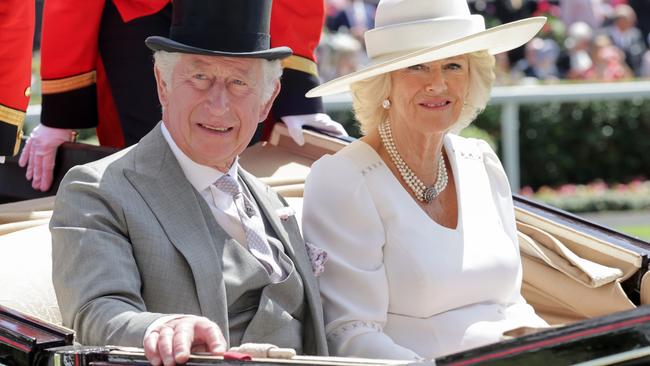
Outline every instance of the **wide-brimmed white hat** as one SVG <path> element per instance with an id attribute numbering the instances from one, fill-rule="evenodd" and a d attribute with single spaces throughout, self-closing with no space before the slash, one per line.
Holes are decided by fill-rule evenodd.
<path id="1" fill-rule="evenodd" d="M 364 35 L 367 53 L 371 61 L 368 66 L 360 70 L 325 83 L 309 91 L 306 97 L 318 97 L 347 91 L 351 83 L 381 74 L 419 64 L 482 50 L 486 50 L 493 55 L 519 47 L 528 41 L 539 31 L 546 21 L 546 17 L 532 17 L 497 26 L 486 30 L 484 19 L 481 15 L 471 14 L 466 0 L 380 0 L 376 13 L 374 29 L 367 31 Z"/>

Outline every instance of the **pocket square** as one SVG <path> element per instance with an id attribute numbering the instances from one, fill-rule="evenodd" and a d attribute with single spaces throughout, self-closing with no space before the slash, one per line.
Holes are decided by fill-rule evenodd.
<path id="1" fill-rule="evenodd" d="M 305 244 L 308 256 L 311 263 L 313 272 L 315 277 L 320 276 L 324 270 L 324 266 L 328 259 L 328 255 L 326 251 L 306 241 Z"/>
<path id="2" fill-rule="evenodd" d="M 286 220 L 290 217 L 295 215 L 295 210 L 291 207 L 287 206 L 280 208 L 276 209 L 276 213 L 281 220 Z"/>

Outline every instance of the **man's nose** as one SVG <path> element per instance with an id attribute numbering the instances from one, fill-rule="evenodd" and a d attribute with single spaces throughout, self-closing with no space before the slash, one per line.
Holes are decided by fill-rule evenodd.
<path id="1" fill-rule="evenodd" d="M 444 74 L 442 70 L 438 68 L 433 68 L 429 74 L 429 78 L 426 85 L 426 91 L 438 94 L 444 92 L 447 88 L 447 82 L 445 78 Z"/>
<path id="2" fill-rule="evenodd" d="M 222 115 L 228 110 L 229 106 L 229 101 L 226 88 L 224 84 L 220 82 L 215 82 L 211 87 L 208 92 L 207 99 L 206 103 L 210 112 L 216 115 Z"/>

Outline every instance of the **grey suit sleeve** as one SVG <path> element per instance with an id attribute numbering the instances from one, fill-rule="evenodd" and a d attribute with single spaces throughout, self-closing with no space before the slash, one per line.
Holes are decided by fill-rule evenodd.
<path id="1" fill-rule="evenodd" d="M 141 281 L 128 230 L 120 204 L 119 191 L 109 191 L 102 187 L 114 186 L 110 180 L 110 175 L 100 174 L 90 166 L 80 166 L 72 169 L 61 183 L 50 225 L 52 236 L 53 280 L 64 324 L 77 332 L 77 341 L 89 345 L 99 345 L 106 344 L 136 346 L 141 347 L 144 333 L 148 325 L 162 314 L 147 313 L 141 293 Z"/>

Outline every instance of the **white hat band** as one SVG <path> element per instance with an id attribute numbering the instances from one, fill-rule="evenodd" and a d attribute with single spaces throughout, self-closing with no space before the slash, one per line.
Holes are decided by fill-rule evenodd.
<path id="1" fill-rule="evenodd" d="M 483 17 L 479 15 L 472 15 L 461 17 L 444 17 L 391 25 L 373 29 L 365 33 L 365 42 L 368 55 L 372 60 L 385 55 L 427 48 L 465 37 L 485 30 L 485 25 Z"/>

